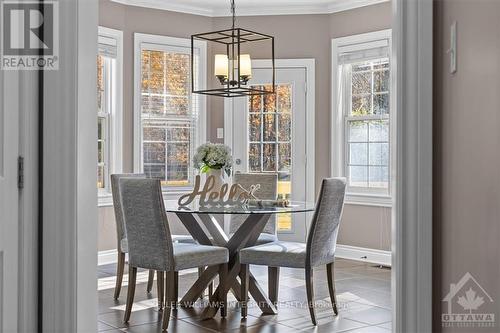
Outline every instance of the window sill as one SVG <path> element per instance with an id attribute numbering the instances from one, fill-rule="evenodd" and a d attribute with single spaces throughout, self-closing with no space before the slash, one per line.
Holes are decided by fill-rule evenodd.
<path id="1" fill-rule="evenodd" d="M 107 194 L 98 194 L 98 207 L 112 207 L 113 205 L 113 199 L 111 194 L 109 193 L 105 193 Z"/>
<path id="2" fill-rule="evenodd" d="M 384 195 L 368 194 L 350 193 L 346 193 L 345 204 L 356 205 L 370 206 L 385 207 L 389 207 L 389 208 L 393 206 L 393 201 L 391 196 Z"/>

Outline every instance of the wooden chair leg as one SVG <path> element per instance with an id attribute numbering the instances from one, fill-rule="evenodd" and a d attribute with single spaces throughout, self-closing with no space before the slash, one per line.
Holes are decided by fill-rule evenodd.
<path id="1" fill-rule="evenodd" d="M 126 323 L 129 321 L 133 304 L 135 291 L 136 284 L 137 268 L 135 267 L 129 267 L 129 278 L 127 296 L 126 308 L 124 318 L 124 322 Z"/>
<path id="2" fill-rule="evenodd" d="M 268 267 L 268 291 L 269 299 L 274 303 L 272 304 L 276 305 L 278 300 L 279 284 L 279 276 L 280 268 L 278 267 Z"/>
<path id="3" fill-rule="evenodd" d="M 335 315 L 338 315 L 337 301 L 336 296 L 336 292 L 334 276 L 334 263 L 330 263 L 326 265 L 327 271 L 326 269 L 327 275 L 328 285 L 329 289 L 329 293 L 332 305 L 333 310 Z"/>
<path id="4" fill-rule="evenodd" d="M 162 331 L 166 331 L 168 329 L 171 312 L 175 294 L 175 272 L 171 271 L 167 272 L 166 271 L 165 288 L 165 307 L 163 312 L 162 327 Z"/>
<path id="5" fill-rule="evenodd" d="M 307 295 L 308 306 L 311 318 L 313 325 L 317 325 L 315 313 L 315 309 L 313 283 L 313 269 L 311 268 L 306 268 L 305 273 L 305 279 Z"/>
<path id="6" fill-rule="evenodd" d="M 114 296 L 114 300 L 118 299 L 120 294 L 122 283 L 124 271 L 125 259 L 125 253 L 118 251 L 118 256 L 117 260 L 118 262 L 117 266 L 116 281 Z"/>
<path id="7" fill-rule="evenodd" d="M 199 277 L 203 274 L 204 270 L 204 267 L 198 267 L 198 277 Z M 199 297 L 201 299 L 203 299 L 204 295 L 204 290 Z"/>
<path id="8" fill-rule="evenodd" d="M 210 298 L 212 296 L 214 287 L 214 283 L 212 280 L 208 286 L 208 298 Z"/>
<path id="9" fill-rule="evenodd" d="M 249 265 L 243 264 L 242 264 L 240 269 L 241 287 L 241 300 L 240 304 L 241 308 L 241 317 L 246 319 L 247 315 L 248 298 L 249 278 Z"/>
<path id="10" fill-rule="evenodd" d="M 220 307 L 221 313 L 221 317 L 224 318 L 227 316 L 227 298 L 228 288 L 226 288 L 228 269 L 228 265 L 229 264 L 225 263 L 220 265 L 219 270 L 219 288 L 218 286 L 219 294 Z"/>
<path id="11" fill-rule="evenodd" d="M 161 271 L 157 271 L 157 284 L 158 302 L 158 306 L 160 310 L 163 309 L 164 301 L 164 297 L 165 293 L 164 288 L 164 279 L 165 273 Z"/>
<path id="12" fill-rule="evenodd" d="M 149 270 L 148 280 L 147 285 L 147 292 L 148 294 L 151 293 L 152 288 L 154 279 L 154 270 Z"/>
<path id="13" fill-rule="evenodd" d="M 178 282 L 179 276 L 177 271 L 175 272 L 174 273 L 174 296 L 173 309 L 175 309 L 176 311 L 178 304 Z"/>

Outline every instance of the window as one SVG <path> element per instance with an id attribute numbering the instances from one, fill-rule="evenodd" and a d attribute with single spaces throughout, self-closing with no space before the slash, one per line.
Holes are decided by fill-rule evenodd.
<path id="1" fill-rule="evenodd" d="M 122 32 L 115 30 L 102 27 L 99 27 L 97 64 L 97 181 L 97 186 L 99 197 L 99 205 L 105 205 L 109 199 L 111 193 L 110 184 L 110 174 L 121 172 L 122 168 L 121 153 L 121 112 L 122 84 L 121 80 L 122 46 Z"/>
<path id="2" fill-rule="evenodd" d="M 388 193 L 389 185 L 389 61 L 387 57 L 373 60 L 343 65 L 346 73 L 344 77 L 348 86 L 346 90 L 350 98 L 346 100 L 345 114 L 346 134 L 346 174 L 349 181 L 350 192 L 369 190 L 382 193 Z"/>
<path id="3" fill-rule="evenodd" d="M 136 171 L 144 173 L 150 177 L 161 179 L 164 189 L 187 189 L 193 185 L 194 173 L 192 158 L 194 151 L 199 144 L 205 140 L 204 115 L 205 102 L 203 96 L 191 94 L 190 57 L 190 40 L 150 35 L 136 34 L 136 80 L 136 111 L 136 146 L 135 151 Z M 196 78 L 195 82 L 205 82 L 201 77 L 205 70 L 205 49 L 204 44 L 200 42 L 197 48 L 198 56 L 195 61 L 195 71 L 200 77 Z"/>
<path id="4" fill-rule="evenodd" d="M 390 197 L 391 161 L 392 148 L 391 142 L 390 63 L 390 31 L 379 32 L 343 38 L 334 41 L 333 54 L 337 76 L 335 80 L 337 101 L 334 105 L 336 115 L 336 132 L 342 134 L 336 136 L 338 142 L 333 145 L 337 147 L 337 152 L 333 156 L 338 159 L 331 164 L 337 167 L 336 173 L 345 176 L 348 182 L 348 197 L 364 197 L 367 202 L 376 197 Z"/>
<path id="5" fill-rule="evenodd" d="M 248 166 L 249 172 L 253 172 L 260 173 L 269 172 L 278 174 L 278 198 L 291 200 L 292 144 L 292 84 L 278 84 L 276 87 L 276 95 L 250 96 L 248 106 L 248 129 Z M 278 226 L 278 230 L 291 230 L 292 226 L 292 221 L 291 214 L 278 214 L 277 218 Z M 271 85 L 259 85 L 257 89 L 273 90 Z"/>

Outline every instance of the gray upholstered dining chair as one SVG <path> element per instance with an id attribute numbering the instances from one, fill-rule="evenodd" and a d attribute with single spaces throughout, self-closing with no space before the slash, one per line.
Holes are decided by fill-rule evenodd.
<path id="1" fill-rule="evenodd" d="M 238 184 L 248 191 L 251 185 L 260 185 L 260 188 L 255 193 L 256 197 L 263 200 L 277 200 L 277 195 L 278 177 L 276 173 L 235 173 L 233 176 L 233 183 Z M 276 217 L 274 214 L 269 220 L 260 236 L 259 237 L 256 243 L 258 245 L 266 243 L 273 242 L 278 240 L 277 233 L 277 226 Z M 230 234 L 234 234 L 236 231 L 243 223 L 247 217 L 246 215 L 235 214 L 231 215 L 230 226 Z"/>
<path id="2" fill-rule="evenodd" d="M 111 174 L 111 186 L 113 199 L 113 203 L 115 215 L 117 239 L 117 264 L 116 281 L 114 295 L 114 299 L 118 299 L 121 289 L 124 271 L 125 261 L 125 254 L 128 253 L 128 242 L 124 223 L 121 198 L 119 190 L 119 180 L 125 177 L 130 178 L 146 178 L 146 174 Z M 175 235 L 171 237 L 174 242 L 187 243 L 195 243 L 194 239 L 190 236 L 186 235 Z M 147 293 L 151 292 L 154 278 L 154 270 L 150 270 L 149 273 L 147 287 Z"/>
<path id="3" fill-rule="evenodd" d="M 173 243 L 168 222 L 163 200 L 160 181 L 155 179 L 125 178 L 120 179 L 119 189 L 122 199 L 124 217 L 129 249 L 129 279 L 127 299 L 124 321 L 128 322 L 132 308 L 135 290 L 137 268 L 153 269 L 160 274 L 166 273 L 165 292 L 166 303 L 163 314 L 162 329 L 167 330 L 169 321 L 171 309 L 176 308 L 178 296 L 178 272 L 184 269 L 219 265 L 219 281 L 223 291 L 227 272 L 227 265 L 229 258 L 228 248 L 195 244 Z M 227 296 L 221 294 L 221 316 L 226 317 Z"/>
<path id="4" fill-rule="evenodd" d="M 344 204 L 346 182 L 344 178 L 332 178 L 323 180 L 318 200 L 307 238 L 307 243 L 287 242 L 275 242 L 242 249 L 239 253 L 242 276 L 241 292 L 242 302 L 242 316 L 246 318 L 247 310 L 247 299 L 249 280 L 249 265 L 253 264 L 274 267 L 304 268 L 308 305 L 312 322 L 316 326 L 316 321 L 314 305 L 313 280 L 313 268 L 322 265 L 326 265 L 326 269 L 330 296 L 334 313 L 338 313 L 333 272 L 337 237 Z"/>
<path id="5" fill-rule="evenodd" d="M 277 200 L 278 182 L 278 175 L 275 173 L 235 173 L 233 176 L 233 183 L 238 184 L 247 190 L 253 185 L 260 185 L 260 187 L 255 193 L 256 197 L 263 200 Z M 278 241 L 277 230 L 277 219 L 274 213 L 270 218 L 256 242 L 257 245 Z M 272 299 L 278 283 L 279 281 L 279 267 L 268 267 L 268 293 Z M 243 223 L 248 215 L 234 214 L 231 216 L 229 228 L 230 231 L 230 235 L 234 234 Z"/>

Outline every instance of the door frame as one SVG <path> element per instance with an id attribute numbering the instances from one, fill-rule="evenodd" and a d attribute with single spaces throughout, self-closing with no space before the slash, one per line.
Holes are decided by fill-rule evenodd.
<path id="1" fill-rule="evenodd" d="M 306 201 L 310 202 L 314 202 L 316 197 L 315 186 L 315 97 L 315 59 L 302 59 L 275 59 L 275 69 L 298 68 L 303 68 L 306 72 L 306 136 Z M 234 99 L 230 98 L 224 98 L 224 143 L 232 148 L 233 136 L 232 126 L 226 126 L 226 124 L 233 124 Z M 267 69 L 272 69 L 272 61 L 269 59 L 260 59 L 258 60 L 252 60 L 252 68 Z"/>
<path id="2" fill-rule="evenodd" d="M 13 198 L 17 198 L 17 205 L 2 215 L 8 236 L 4 241 L 4 247 L 0 247 L 0 332 L 4 327 L 7 331 L 32 332 L 36 331 L 37 325 L 37 303 L 36 298 L 38 287 L 38 179 L 38 85 L 39 72 L 34 71 L 2 71 L 0 78 L 0 107 L 18 111 L 15 115 L 4 113 L 0 122 L 0 126 L 5 126 L 4 139 L 11 138 L 9 144 L 15 145 L 15 160 L 4 161 L 4 171 L 8 171 L 10 178 L 6 181 Z M 18 189 L 18 163 L 17 156 L 22 156 L 24 160 L 24 166 L 23 189 Z M 9 288 L 4 289 L 3 285 L 9 273 Z M 6 313 L 2 319 L 4 309 Z M 7 256 L 3 249 L 7 251 Z"/>
<path id="3" fill-rule="evenodd" d="M 44 304 L 43 311 L 45 331 L 80 332 L 95 331 L 97 318 L 97 289 L 95 283 L 97 248 L 97 197 L 94 184 L 96 149 L 87 147 L 84 142 L 85 136 L 96 132 L 95 117 L 84 109 L 96 105 L 95 88 L 87 69 L 95 67 L 95 56 L 97 49 L 98 6 L 96 0 L 64 0 L 61 27 L 61 53 L 70 63 L 71 68 L 54 73 L 47 73 L 53 78 L 45 83 L 53 83 L 52 93 L 44 93 L 44 99 L 54 99 L 52 112 L 57 113 L 62 118 L 54 122 L 47 121 L 45 131 L 59 133 L 58 142 L 66 143 L 63 147 L 71 146 L 71 150 L 50 148 L 50 153 L 44 155 L 45 170 L 52 170 L 47 180 L 51 185 L 51 190 L 44 190 L 44 227 L 50 227 L 44 238 L 44 281 L 51 281 L 53 285 L 44 285 Z M 396 213 L 393 226 L 393 279 L 394 319 L 393 332 L 430 332 L 432 328 L 432 98 L 433 0 L 394 0 L 393 5 L 393 60 L 398 69 L 394 82 L 397 96 L 397 109 L 401 110 L 397 120 L 398 156 L 397 171 L 400 180 L 396 190 Z M 79 177 L 69 183 L 54 180 L 58 175 L 68 173 Z M 60 91 L 71 92 L 70 96 L 61 96 Z"/>
<path id="4" fill-rule="evenodd" d="M 396 93 L 396 172 L 395 201 L 392 222 L 392 274 L 393 332 L 432 332 L 432 177 L 433 133 L 432 129 L 433 111 L 433 0 L 394 0 L 392 4 L 393 13 L 392 30 L 392 54 L 393 68 L 396 72 L 392 77 L 391 87 Z"/>

